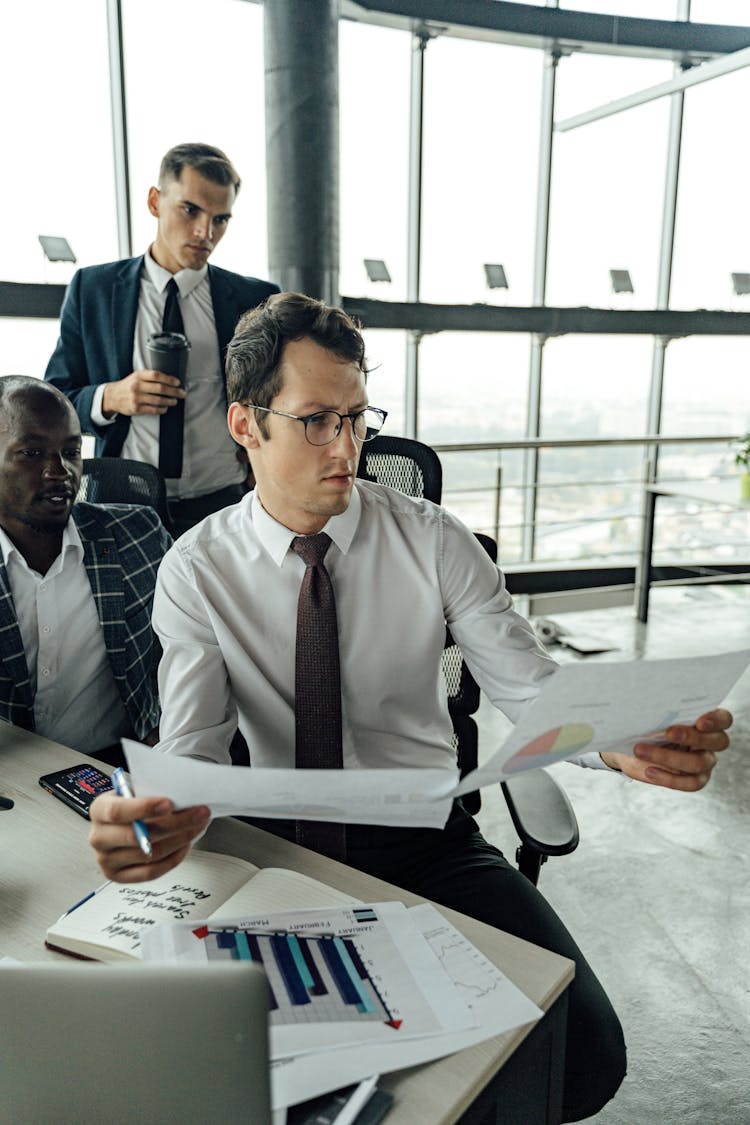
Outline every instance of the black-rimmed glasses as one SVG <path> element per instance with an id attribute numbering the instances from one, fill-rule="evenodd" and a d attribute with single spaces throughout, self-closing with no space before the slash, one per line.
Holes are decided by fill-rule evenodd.
<path id="1" fill-rule="evenodd" d="M 382 428 L 387 416 L 387 411 L 369 406 L 360 411 L 343 415 L 333 410 L 320 411 L 306 416 L 300 416 L 261 406 L 246 401 L 243 406 L 300 421 L 304 424 L 306 440 L 314 446 L 323 446 L 332 442 L 340 435 L 345 418 L 350 420 L 354 437 L 362 443 L 373 439 Z"/>

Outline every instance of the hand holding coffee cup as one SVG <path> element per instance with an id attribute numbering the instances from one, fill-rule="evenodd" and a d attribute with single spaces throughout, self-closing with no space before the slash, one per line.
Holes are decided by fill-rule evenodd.
<path id="1" fill-rule="evenodd" d="M 147 362 L 152 369 L 180 379 L 181 386 L 185 387 L 187 366 L 191 345 L 184 334 L 173 332 L 161 332 L 150 335 L 146 344 Z"/>

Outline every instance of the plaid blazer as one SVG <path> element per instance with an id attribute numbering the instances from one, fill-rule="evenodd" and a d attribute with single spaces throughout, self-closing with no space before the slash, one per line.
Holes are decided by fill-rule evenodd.
<path id="1" fill-rule="evenodd" d="M 160 714 L 156 681 L 159 647 L 151 627 L 151 610 L 158 566 L 171 541 L 156 512 L 152 508 L 127 505 L 100 506 L 81 502 L 73 507 L 72 514 L 83 545 L 85 564 L 115 681 L 136 737 L 141 739 L 157 726 Z M 0 552 L 0 718 L 29 730 L 34 730 L 32 689 L 14 604 L 3 559 Z"/>

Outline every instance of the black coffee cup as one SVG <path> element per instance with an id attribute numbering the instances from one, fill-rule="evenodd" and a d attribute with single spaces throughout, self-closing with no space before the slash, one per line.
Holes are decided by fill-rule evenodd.
<path id="1" fill-rule="evenodd" d="M 160 332 L 150 335 L 146 344 L 147 361 L 151 369 L 179 378 L 181 385 L 185 387 L 185 379 L 189 354 L 191 346 L 186 336 L 180 333 L 168 332 Z"/>

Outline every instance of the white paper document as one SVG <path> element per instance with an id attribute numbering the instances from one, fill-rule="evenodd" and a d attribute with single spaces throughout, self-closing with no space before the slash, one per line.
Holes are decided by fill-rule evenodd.
<path id="1" fill-rule="evenodd" d="M 536 1020 L 543 1014 L 517 987 L 430 904 L 423 904 L 409 909 L 409 916 L 427 941 L 443 969 L 471 1010 L 476 1022 L 474 1029 L 456 1029 L 427 1037 L 396 1043 L 372 1043 L 365 1046 L 339 1047 L 335 1052 L 323 1051 L 287 1057 L 273 1062 L 271 1070 L 272 1100 L 274 1107 L 291 1105 L 364 1078 L 374 1071 L 385 1073 L 434 1060 Z"/>
<path id="2" fill-rule="evenodd" d="M 692 724 L 698 716 L 720 704 L 750 662 L 750 650 L 671 660 L 566 664 L 544 680 L 540 692 L 497 753 L 489 761 L 460 781 L 457 769 L 297 770 L 260 768 L 242 769 L 165 754 L 126 739 L 123 745 L 138 796 L 168 796 L 178 808 L 208 804 L 214 816 L 239 815 L 442 828 L 448 819 L 453 798 L 532 768 L 541 767 L 588 752 L 614 751 L 631 754 L 636 742 L 663 738 L 664 729 L 674 723 Z"/>
<path id="3" fill-rule="evenodd" d="M 270 987 L 270 1045 L 272 1058 L 358 1044 L 397 1043 L 402 1047 L 412 1038 L 475 1028 L 478 1023 L 465 996 L 460 994 L 436 954 L 401 902 L 358 904 L 315 910 L 287 911 L 236 918 L 212 918 L 202 923 L 195 920 L 145 929 L 140 937 L 143 960 L 203 964 L 214 961 L 249 960 L 263 965 Z"/>

